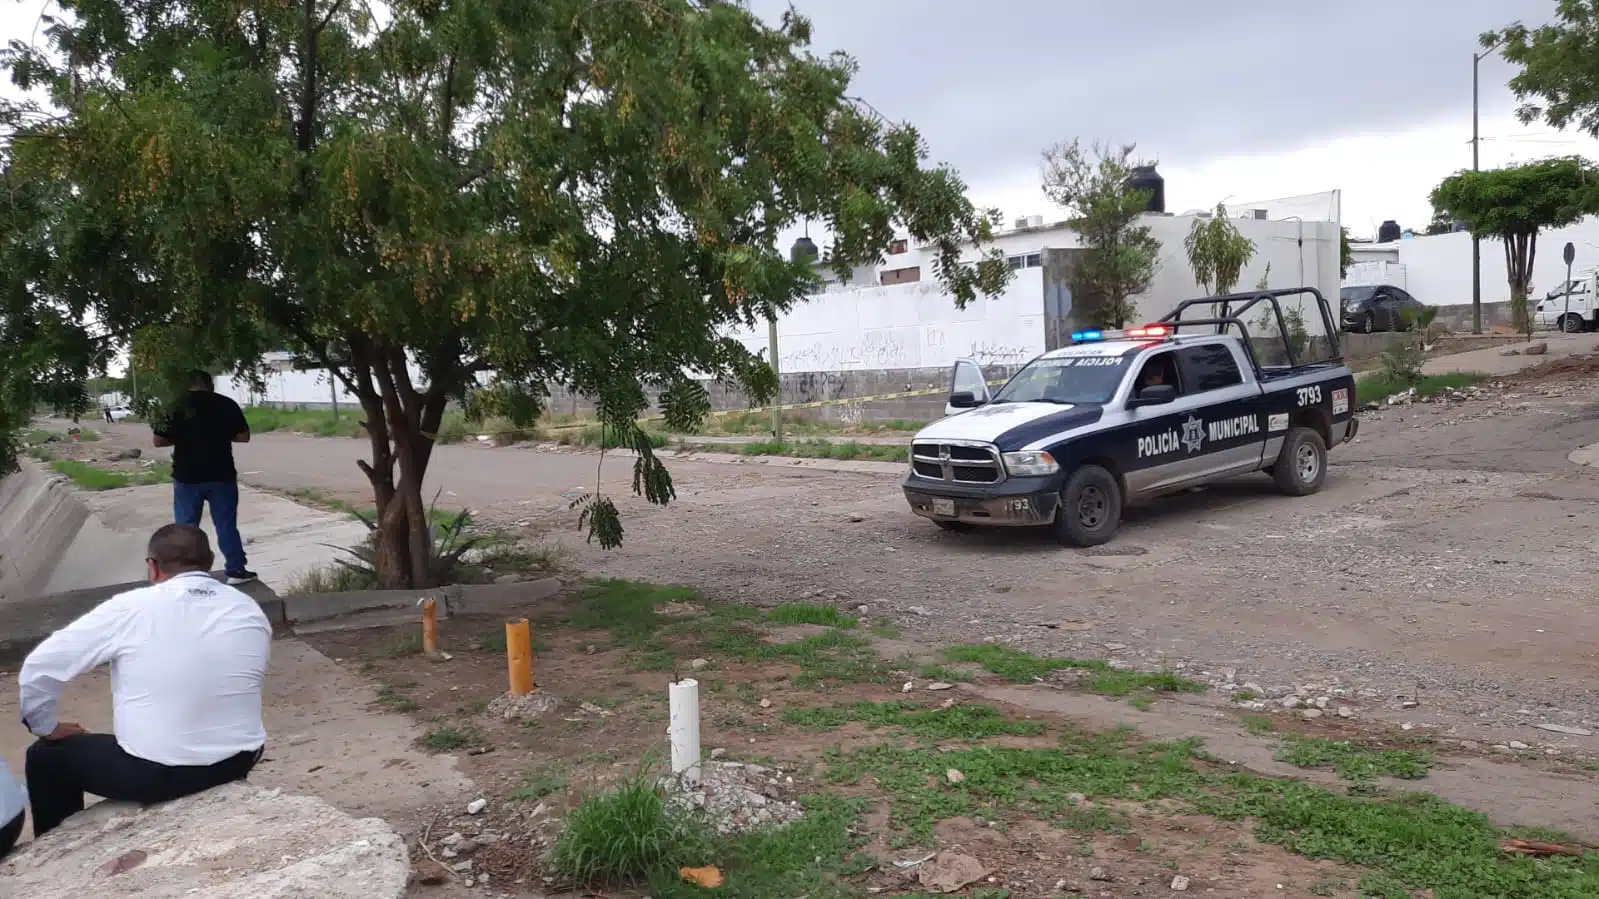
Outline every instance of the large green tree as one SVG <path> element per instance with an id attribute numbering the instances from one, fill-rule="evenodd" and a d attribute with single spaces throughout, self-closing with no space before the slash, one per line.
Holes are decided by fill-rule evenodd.
<path id="1" fill-rule="evenodd" d="M 24 122 L 14 107 L 9 181 L 57 191 L 46 229 L 23 245 L 49 258 L 49 278 L 0 273 L 28 302 L 112 335 L 161 334 L 163 365 L 250 368 L 263 349 L 283 345 L 328 367 L 362 402 L 371 458 L 360 463 L 377 502 L 376 560 L 382 586 L 425 585 L 429 537 L 421 490 L 441 418 L 450 402 L 524 423 L 537 416 L 550 382 L 596 396 L 599 415 L 621 444 L 636 450 L 633 489 L 659 504 L 674 497 L 673 482 L 634 421 L 656 395 L 671 427 L 693 429 L 709 409 L 708 393 L 689 371 L 738 382 L 759 400 L 775 389 L 773 371 L 724 332 L 786 310 L 815 284 L 808 263 L 788 261 L 778 238 L 801 219 L 829 234 L 829 259 L 840 272 L 879 259 L 900 228 L 934 249 L 934 273 L 959 305 L 1002 288 L 1010 273 L 996 250 L 963 260 L 965 249 L 990 237 L 996 215 L 974 209 L 954 171 L 923 165 L 927 149 L 914 127 L 890 123 L 848 93 L 854 61 L 809 53 L 810 23 L 791 11 L 773 28 L 736 3 L 717 0 L 409 0 L 164 0 L 148 3 L 59 0 L 62 17 L 46 25 L 43 48 L 14 47 L 7 61 L 18 83 L 47 87 L 53 102 Z M 616 506 L 598 490 L 583 501 L 583 523 L 604 547 L 623 539 Z"/>
<path id="2" fill-rule="evenodd" d="M 1596 210 L 1599 197 L 1599 180 L 1591 163 L 1577 156 L 1547 159 L 1489 171 L 1461 171 L 1444 179 L 1431 193 L 1431 202 L 1436 211 L 1464 224 L 1475 237 L 1499 240 L 1503 243 L 1514 324 L 1518 330 L 1531 334 L 1531 320 L 1528 302 L 1539 231 L 1565 226 Z"/>
<path id="3" fill-rule="evenodd" d="M 1503 57 L 1521 69 L 1508 84 L 1522 102 L 1517 114 L 1526 123 L 1541 120 L 1561 130 L 1574 126 L 1599 138 L 1599 18 L 1599 3 L 1594 0 L 1557 0 L 1553 23 L 1531 28 L 1519 22 L 1500 30 L 1481 35 L 1483 48 L 1502 47 Z"/>
<path id="4" fill-rule="evenodd" d="M 1074 308 L 1087 309 L 1082 324 L 1121 328 L 1136 316 L 1136 305 L 1132 297 L 1147 290 L 1153 278 L 1161 245 L 1148 227 L 1139 223 L 1139 217 L 1149 209 L 1150 191 L 1132 187 L 1129 179 L 1141 162 L 1135 159 L 1133 143 L 1114 147 L 1096 143 L 1086 148 L 1076 139 L 1050 147 L 1043 155 L 1042 177 L 1044 194 L 1068 211 L 1068 224 L 1079 233 L 1083 245 L 1073 274 Z"/>

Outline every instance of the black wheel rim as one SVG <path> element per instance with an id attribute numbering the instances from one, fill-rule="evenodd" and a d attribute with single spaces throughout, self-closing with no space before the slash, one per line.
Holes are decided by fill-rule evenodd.
<path id="1" fill-rule="evenodd" d="M 1108 516 L 1108 501 L 1103 491 L 1095 486 L 1087 486 L 1080 492 L 1077 504 L 1077 511 L 1079 522 L 1085 529 L 1096 530 L 1104 524 Z"/>

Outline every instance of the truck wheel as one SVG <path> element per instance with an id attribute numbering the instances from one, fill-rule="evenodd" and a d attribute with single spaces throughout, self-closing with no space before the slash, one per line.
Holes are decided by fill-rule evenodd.
<path id="1" fill-rule="evenodd" d="M 1561 330 L 1566 333 L 1579 333 L 1585 330 L 1585 324 L 1582 318 L 1575 314 L 1569 313 L 1561 318 Z"/>
<path id="2" fill-rule="evenodd" d="M 1272 467 L 1272 474 L 1277 487 L 1288 495 L 1305 496 L 1320 491 L 1326 477 L 1327 453 L 1325 442 L 1315 430 L 1304 427 L 1295 427 L 1288 432 L 1278 458 Z"/>
<path id="3" fill-rule="evenodd" d="M 1363 316 L 1361 330 L 1365 333 L 1375 333 L 1376 329 L 1376 321 L 1373 313 L 1368 312 Z"/>
<path id="4" fill-rule="evenodd" d="M 1111 540 L 1119 527 L 1122 513 L 1122 492 L 1118 481 L 1108 470 L 1096 465 L 1083 465 L 1073 472 L 1062 492 L 1060 505 L 1057 511 L 1054 528 L 1057 539 L 1064 544 L 1077 547 L 1085 547 L 1101 545 Z"/>

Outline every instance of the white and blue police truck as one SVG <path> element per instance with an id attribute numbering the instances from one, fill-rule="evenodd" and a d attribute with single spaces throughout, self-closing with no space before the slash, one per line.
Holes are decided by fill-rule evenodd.
<path id="1" fill-rule="evenodd" d="M 1249 473 L 1267 472 L 1283 492 L 1300 497 L 1318 492 L 1326 478 L 1328 448 L 1353 439 L 1357 432 L 1355 381 L 1338 348 L 1338 332 L 1326 300 L 1313 288 L 1293 288 L 1188 300 L 1158 323 L 1120 331 L 1079 331 L 1068 345 L 1033 359 L 992 395 L 980 366 L 970 359 L 955 362 L 946 416 L 916 433 L 911 444 L 911 464 L 901 484 L 912 511 L 951 531 L 978 526 L 1050 526 L 1063 544 L 1082 547 L 1106 543 L 1118 532 L 1125 504 Z M 1327 353 L 1320 361 L 1305 362 L 1292 341 L 1278 341 L 1278 364 L 1262 365 L 1242 316 L 1258 306 L 1275 315 L 1279 334 L 1289 334 L 1279 300 L 1307 293 L 1321 310 Z M 1212 317 L 1183 319 L 1184 313 L 1208 304 Z"/>

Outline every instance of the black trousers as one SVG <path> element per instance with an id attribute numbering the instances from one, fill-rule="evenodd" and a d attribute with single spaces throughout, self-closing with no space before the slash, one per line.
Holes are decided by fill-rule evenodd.
<path id="1" fill-rule="evenodd" d="M 25 818 L 25 812 L 18 812 L 14 819 L 0 828 L 0 860 L 4 859 L 11 851 L 20 837 Z"/>
<path id="2" fill-rule="evenodd" d="M 36 837 L 44 835 L 72 815 L 84 809 L 86 792 L 106 799 L 147 804 L 170 801 L 245 778 L 261 758 L 264 749 L 246 751 L 208 766 L 167 766 L 133 756 L 123 750 L 112 734 L 76 734 L 57 741 L 38 740 L 26 751 L 25 772 Z"/>

